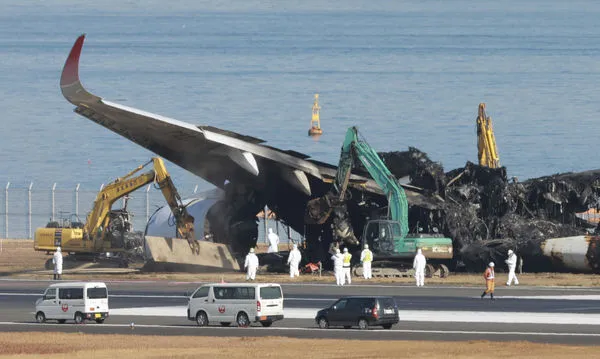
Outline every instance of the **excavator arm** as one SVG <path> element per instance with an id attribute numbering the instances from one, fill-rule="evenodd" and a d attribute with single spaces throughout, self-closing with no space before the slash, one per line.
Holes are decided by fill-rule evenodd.
<path id="1" fill-rule="evenodd" d="M 498 151 L 496 145 L 495 137 L 492 126 L 492 119 L 486 115 L 484 102 L 479 104 L 478 116 L 476 121 L 477 125 L 478 155 L 479 165 L 494 168 L 498 168 L 500 167 Z"/>
<path id="2" fill-rule="evenodd" d="M 399 222 L 401 227 L 402 237 L 406 236 L 408 232 L 408 202 L 404 191 L 395 177 L 385 165 L 375 150 L 364 141 L 358 139 L 357 129 L 354 127 L 348 130 L 347 137 L 350 135 L 354 136 L 354 146 L 356 155 L 361 162 L 385 194 L 388 200 L 388 216 L 391 220 Z"/>
<path id="3" fill-rule="evenodd" d="M 199 252 L 199 247 L 196 241 L 194 231 L 194 217 L 189 214 L 186 207 L 183 204 L 175 186 L 166 168 L 162 159 L 158 157 L 154 157 L 152 160 L 154 165 L 154 170 L 156 174 L 155 180 L 158 186 L 166 200 L 173 214 L 176 221 L 176 226 L 179 237 L 188 240 L 193 250 L 197 253 Z"/>
<path id="4" fill-rule="evenodd" d="M 98 193 L 93 205 L 92 211 L 88 214 L 86 222 L 83 227 L 84 239 L 90 239 L 94 241 L 96 247 L 100 248 L 104 237 L 105 230 L 109 221 L 109 215 L 112 205 L 119 199 L 147 184 L 153 182 L 155 177 L 154 171 L 147 172 L 135 177 L 132 176 L 141 170 L 146 165 L 142 165 L 124 176 L 119 178 L 106 186 Z"/>
<path id="5" fill-rule="evenodd" d="M 401 225 L 401 232 L 404 237 L 408 232 L 408 225 L 407 214 L 408 206 L 406 196 L 402 188 L 375 151 L 364 141 L 359 139 L 357 127 L 350 127 L 347 132 L 341 151 L 338 167 L 332 189 L 325 196 L 308 201 L 305 222 L 321 224 L 328 220 L 332 212 L 336 215 L 333 220 L 335 232 L 337 237 L 347 243 L 352 244 L 358 243 L 348 218 L 346 206 L 344 202 L 349 180 L 355 161 L 359 159 L 373 178 L 381 188 L 388 199 L 388 209 L 392 220 L 398 221 Z"/>
<path id="6" fill-rule="evenodd" d="M 155 182 L 161 190 L 174 215 L 176 222 L 178 235 L 182 238 L 186 238 L 194 251 L 198 253 L 199 247 L 194 235 L 194 219 L 188 212 L 181 202 L 181 199 L 161 158 L 155 157 L 152 160 L 138 167 L 134 170 L 104 187 L 98 194 L 94 203 L 92 210 L 87 217 L 84 227 L 84 238 L 92 239 L 96 247 L 101 248 L 105 236 L 105 232 L 110 220 L 109 214 L 114 203 L 119 199 L 150 183 Z M 152 162 L 154 167 L 152 170 L 137 176 L 134 175 Z"/>

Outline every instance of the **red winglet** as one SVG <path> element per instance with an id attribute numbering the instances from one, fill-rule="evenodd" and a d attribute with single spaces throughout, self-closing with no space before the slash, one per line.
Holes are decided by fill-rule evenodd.
<path id="1" fill-rule="evenodd" d="M 79 66 L 79 61 L 82 48 L 85 36 L 84 33 L 77 38 L 65 63 L 61 77 L 60 84 L 61 87 L 67 86 L 79 81 L 79 76 L 78 72 Z"/>

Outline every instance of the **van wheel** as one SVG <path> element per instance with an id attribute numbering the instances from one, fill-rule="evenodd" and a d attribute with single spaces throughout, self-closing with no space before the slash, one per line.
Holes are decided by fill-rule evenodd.
<path id="1" fill-rule="evenodd" d="M 208 319 L 206 313 L 202 311 L 201 311 L 197 313 L 196 318 L 197 325 L 203 327 L 208 325 Z"/>
<path id="2" fill-rule="evenodd" d="M 103 318 L 99 318 L 101 319 L 95 319 L 95 322 L 99 324 L 105 323 L 104 322 L 105 319 Z"/>
<path id="3" fill-rule="evenodd" d="M 271 321 L 261 321 L 262 326 L 265 327 L 269 327 L 274 323 Z"/>
<path id="4" fill-rule="evenodd" d="M 367 320 L 363 318 L 358 321 L 358 325 L 361 330 L 365 330 L 368 329 L 368 325 L 369 327 Z"/>
<path id="5" fill-rule="evenodd" d="M 221 326 L 225 327 L 229 327 L 231 323 L 229 322 L 220 322 Z"/>
<path id="6" fill-rule="evenodd" d="M 242 312 L 240 312 L 237 317 L 237 320 L 236 320 L 238 327 L 247 327 L 251 324 L 250 323 L 249 319 L 246 313 Z"/>
<path id="7" fill-rule="evenodd" d="M 39 323 L 44 323 L 46 320 L 45 314 L 43 312 L 40 312 L 36 313 L 36 321 Z"/>
<path id="8" fill-rule="evenodd" d="M 319 317 L 318 324 L 319 328 L 323 329 L 327 329 L 329 326 L 329 324 L 326 318 L 322 317 L 320 319 Z"/>
<path id="9" fill-rule="evenodd" d="M 60 324 L 63 324 L 67 321 L 64 319 L 60 319 L 56 321 Z"/>
<path id="10" fill-rule="evenodd" d="M 385 329 L 390 329 L 392 328 L 392 324 L 386 324 L 381 326 Z"/>
<path id="11" fill-rule="evenodd" d="M 84 321 L 84 317 L 82 313 L 78 312 L 76 313 L 75 314 L 74 319 L 76 324 L 82 324 Z"/>

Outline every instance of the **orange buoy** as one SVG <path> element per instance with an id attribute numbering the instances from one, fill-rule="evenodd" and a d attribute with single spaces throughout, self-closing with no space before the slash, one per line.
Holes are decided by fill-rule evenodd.
<path id="1" fill-rule="evenodd" d="M 319 94 L 315 94 L 314 96 L 315 98 L 314 103 L 312 109 L 312 116 L 310 129 L 308 131 L 308 135 L 311 136 L 317 136 L 322 134 L 323 132 L 320 126 L 320 107 L 318 101 Z"/>

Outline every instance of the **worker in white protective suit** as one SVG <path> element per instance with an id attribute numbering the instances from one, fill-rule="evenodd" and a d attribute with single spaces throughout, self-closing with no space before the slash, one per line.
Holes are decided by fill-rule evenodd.
<path id="1" fill-rule="evenodd" d="M 415 273 L 416 285 L 419 286 L 424 286 L 425 269 L 426 265 L 426 259 L 424 255 L 423 256 L 422 251 L 419 247 L 415 256 L 413 263 L 413 268 L 415 269 Z"/>
<path id="2" fill-rule="evenodd" d="M 269 232 L 267 238 L 269 243 L 268 252 L 269 253 L 276 253 L 280 250 L 278 250 L 279 242 L 280 241 L 279 236 L 275 233 L 274 233 L 272 228 L 269 228 L 268 231 Z"/>
<path id="3" fill-rule="evenodd" d="M 331 257 L 332 260 L 334 264 L 334 272 L 336 280 L 336 284 L 340 286 L 344 286 L 343 267 L 343 257 L 341 253 L 340 252 L 339 248 L 336 248 L 336 254 Z"/>
<path id="4" fill-rule="evenodd" d="M 365 244 L 364 247 L 363 252 L 362 250 L 360 259 L 362 263 L 363 269 L 363 275 L 364 279 L 370 279 L 372 278 L 371 267 L 371 263 L 373 259 L 373 255 L 369 248 L 368 244 Z"/>
<path id="5" fill-rule="evenodd" d="M 511 250 L 508 250 L 508 257 L 505 261 L 509 269 L 508 280 L 506 284 L 508 286 L 512 285 L 513 280 L 515 285 L 519 285 L 518 279 L 515 272 L 517 263 L 517 257 L 515 253 Z"/>
<path id="6" fill-rule="evenodd" d="M 293 248 L 290 252 L 288 257 L 287 264 L 289 265 L 290 277 L 293 278 L 296 276 L 299 276 L 299 266 L 301 259 L 301 254 L 297 246 L 298 245 L 294 243 Z"/>
<path id="7" fill-rule="evenodd" d="M 344 285 L 346 281 L 349 284 L 351 284 L 351 261 L 352 255 L 348 252 L 348 248 L 344 248 L 343 259 L 343 283 Z"/>
<path id="8" fill-rule="evenodd" d="M 61 251 L 61 247 L 59 246 L 54 253 L 52 261 L 54 266 L 54 275 L 53 279 L 56 280 L 61 280 L 62 278 L 63 264 L 63 257 Z"/>
<path id="9" fill-rule="evenodd" d="M 245 259 L 244 268 L 248 270 L 247 271 L 246 280 L 255 280 L 256 272 L 259 265 L 259 261 L 257 256 L 256 256 L 254 248 L 251 248 L 249 253 L 248 254 Z"/>

